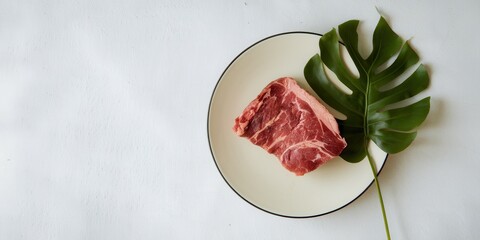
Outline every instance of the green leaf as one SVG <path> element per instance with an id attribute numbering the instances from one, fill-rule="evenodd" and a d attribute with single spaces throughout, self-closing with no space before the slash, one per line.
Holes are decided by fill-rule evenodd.
<path id="1" fill-rule="evenodd" d="M 322 36 L 319 43 L 321 55 L 317 54 L 311 58 L 305 66 L 304 73 L 306 80 L 319 97 L 330 106 L 346 116 L 346 120 L 338 120 L 340 130 L 348 145 L 340 156 L 350 162 L 359 162 L 367 155 L 366 147 L 371 140 L 384 151 L 388 153 L 397 153 L 408 147 L 416 137 L 416 129 L 425 119 L 430 109 L 430 98 L 428 97 L 407 106 L 393 107 L 403 101 L 409 99 L 425 90 L 429 84 L 429 76 L 424 66 L 420 63 L 415 71 L 405 80 L 396 86 L 386 89 L 396 79 L 419 62 L 419 58 L 408 42 L 404 42 L 390 27 L 383 17 L 381 17 L 374 32 L 373 39 L 373 50 L 367 58 L 363 58 L 358 51 L 358 39 L 357 28 L 360 21 L 352 20 L 339 25 L 338 32 L 334 29 Z M 354 76 L 345 63 L 340 53 L 339 35 L 353 61 L 359 73 L 359 77 Z M 344 85 L 351 90 L 351 94 L 346 93 L 330 80 L 326 73 L 326 68 L 330 69 Z M 379 67 L 395 56 L 396 57 L 392 64 L 379 72 Z"/>

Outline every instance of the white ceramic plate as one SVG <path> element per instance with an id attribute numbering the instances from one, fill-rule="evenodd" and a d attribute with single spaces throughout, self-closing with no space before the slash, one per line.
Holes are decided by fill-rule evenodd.
<path id="1" fill-rule="evenodd" d="M 291 32 L 271 36 L 252 45 L 235 58 L 221 76 L 212 95 L 208 116 L 208 135 L 211 152 L 219 171 L 229 186 L 242 198 L 257 208 L 276 215 L 296 218 L 320 216 L 337 210 L 351 203 L 363 193 L 373 182 L 373 177 L 367 159 L 355 164 L 349 163 L 338 157 L 328 162 L 314 171 L 299 177 L 283 168 L 275 156 L 268 153 L 261 148 L 251 143 L 247 139 L 236 136 L 232 130 L 234 120 L 269 82 L 280 77 L 288 76 L 296 79 L 303 88 L 312 93 L 303 75 L 304 66 L 311 57 L 318 52 L 318 43 L 320 35 L 312 33 L 300 32 Z M 373 156 L 377 165 L 377 169 L 381 170 L 386 159 L 387 155 L 376 147 L 372 147 Z"/>

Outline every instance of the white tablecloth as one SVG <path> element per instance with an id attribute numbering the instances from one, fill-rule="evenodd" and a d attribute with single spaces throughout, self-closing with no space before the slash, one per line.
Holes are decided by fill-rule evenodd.
<path id="1" fill-rule="evenodd" d="M 480 35 L 478 30 L 480 2 L 475 0 L 461 1 L 248 1 L 5 1 L 0 1 L 0 239 L 310 239 L 385 239 L 383 223 L 375 189 L 371 188 L 354 203 L 335 213 L 311 219 L 292 219 L 275 216 L 256 209 L 237 196 L 224 181 L 216 168 L 209 150 L 206 127 L 207 111 L 212 91 L 223 70 L 237 54 L 256 41 L 273 34 L 290 31 L 309 31 L 323 33 L 351 18 L 361 20 L 362 41 L 367 45 L 379 15 L 375 7 L 387 18 L 394 29 L 414 46 L 431 73 L 431 86 L 426 93 L 432 97 L 430 114 L 412 146 L 400 154 L 391 155 L 380 177 L 393 239 L 480 239 L 478 224 L 480 220 L 480 149 L 478 145 L 480 109 Z"/>

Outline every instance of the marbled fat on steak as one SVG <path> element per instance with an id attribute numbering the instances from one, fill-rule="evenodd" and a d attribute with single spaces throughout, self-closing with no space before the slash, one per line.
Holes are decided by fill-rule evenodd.
<path id="1" fill-rule="evenodd" d="M 339 155 L 346 146 L 345 140 L 340 136 L 337 123 L 334 118 L 322 104 L 298 85 L 294 79 L 286 77 L 277 79 L 264 88 L 258 96 L 248 105 L 240 116 L 236 118 L 233 130 L 237 135 L 247 138 L 253 143 L 263 148 L 277 157 L 285 168 L 299 176 L 314 170 L 327 161 Z"/>

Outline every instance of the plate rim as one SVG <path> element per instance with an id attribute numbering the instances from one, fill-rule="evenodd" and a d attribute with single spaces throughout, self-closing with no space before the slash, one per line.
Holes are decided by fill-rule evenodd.
<path id="1" fill-rule="evenodd" d="M 360 194 L 344 205 L 330 211 L 323 213 L 311 215 L 303 216 L 293 216 L 276 213 L 263 208 L 255 204 L 244 197 L 229 183 L 219 167 L 213 151 L 212 146 L 210 132 L 210 117 L 212 102 L 218 86 L 222 79 L 225 74 L 236 60 L 246 52 L 255 46 L 269 39 L 280 36 L 284 35 L 295 34 L 308 34 L 320 36 L 320 37 L 324 35 L 318 33 L 306 31 L 288 31 L 271 35 L 263 38 L 250 45 L 238 54 L 230 62 L 227 66 L 223 71 L 216 83 L 211 94 L 207 114 L 207 135 L 210 153 L 217 169 L 220 174 L 225 182 L 230 188 L 238 196 L 246 202 L 258 209 L 262 211 L 276 216 L 288 218 L 299 219 L 312 218 L 326 215 L 340 210 L 346 207 L 355 201 L 359 198 L 371 187 L 375 180 L 375 177 L 369 184 Z M 377 176 L 379 176 L 383 169 L 388 159 L 389 154 L 387 152 L 385 158 L 383 161 L 382 165 L 378 171 Z M 340 42 L 342 45 L 344 43 Z"/>

